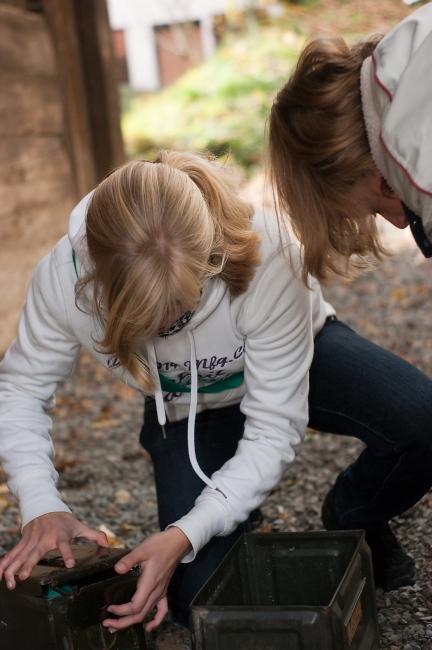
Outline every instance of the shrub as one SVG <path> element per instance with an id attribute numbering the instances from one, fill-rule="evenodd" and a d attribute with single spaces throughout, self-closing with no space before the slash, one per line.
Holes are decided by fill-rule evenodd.
<path id="1" fill-rule="evenodd" d="M 137 97 L 129 101 L 122 120 L 123 132 L 129 156 L 151 158 L 160 148 L 173 148 L 200 151 L 210 151 L 218 155 L 230 154 L 235 161 L 248 171 L 261 161 L 265 122 L 272 99 L 277 89 L 286 78 L 301 45 L 300 37 L 288 31 L 272 26 L 258 29 L 246 35 L 232 36 L 211 59 L 184 75 L 178 82 L 157 94 Z"/>

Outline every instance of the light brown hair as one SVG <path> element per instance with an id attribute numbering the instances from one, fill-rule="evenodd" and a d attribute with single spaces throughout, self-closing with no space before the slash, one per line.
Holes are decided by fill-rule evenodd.
<path id="1" fill-rule="evenodd" d="M 233 297 L 246 290 L 259 260 L 259 236 L 251 230 L 252 208 L 238 197 L 228 171 L 213 161 L 190 153 L 160 152 L 155 162 L 133 161 L 117 169 L 98 185 L 90 201 L 86 219 L 86 238 L 92 268 L 76 285 L 77 302 L 87 286 L 92 290 L 92 306 L 103 325 L 104 335 L 98 343 L 104 353 L 114 355 L 118 360 L 144 388 L 151 390 L 154 384 L 145 355 L 138 353 L 145 343 L 179 316 L 179 309 L 192 310 L 198 305 L 204 279 L 218 275 L 226 284 Z"/>
<path id="2" fill-rule="evenodd" d="M 375 36 L 350 47 L 339 37 L 315 39 L 306 46 L 291 77 L 278 93 L 272 107 L 269 122 L 269 151 L 270 175 L 276 208 L 280 223 L 290 222 L 302 248 L 304 268 L 303 277 L 306 282 L 308 272 L 322 280 L 334 273 L 345 275 L 354 268 L 364 266 L 366 262 L 360 256 L 373 255 L 379 259 L 385 251 L 379 240 L 375 219 L 362 194 L 360 181 L 374 170 L 362 113 L 360 89 L 360 71 L 363 60 L 372 53 L 381 37 Z"/>

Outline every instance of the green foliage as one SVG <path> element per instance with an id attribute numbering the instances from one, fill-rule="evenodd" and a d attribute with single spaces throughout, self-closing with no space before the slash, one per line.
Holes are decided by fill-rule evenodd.
<path id="1" fill-rule="evenodd" d="M 151 158 L 158 149 L 165 148 L 186 149 L 196 151 L 211 151 L 218 155 L 230 154 L 235 161 L 248 170 L 260 162 L 263 148 L 265 122 L 276 90 L 285 80 L 301 46 L 300 37 L 276 27 L 267 27 L 250 34 L 233 36 L 210 60 L 186 74 L 174 85 L 155 95 L 127 98 L 122 123 L 128 154 L 132 157 Z"/>
<path id="2" fill-rule="evenodd" d="M 319 0 L 282 0 L 282 4 L 288 5 L 300 5 L 308 7 L 312 7 L 318 4 Z"/>

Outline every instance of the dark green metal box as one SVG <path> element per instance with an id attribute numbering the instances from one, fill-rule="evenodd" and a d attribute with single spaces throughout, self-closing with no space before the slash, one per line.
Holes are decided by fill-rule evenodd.
<path id="1" fill-rule="evenodd" d="M 362 531 L 348 531 L 322 532 L 306 533 L 247 534 L 240 538 L 211 577 L 193 600 L 191 608 L 191 625 L 194 650 L 374 650 L 379 648 L 375 593 L 370 554 Z"/>
<path id="2" fill-rule="evenodd" d="M 99 548 L 92 544 L 78 544 L 72 546 L 77 565 L 72 569 L 65 569 L 61 557 L 53 552 L 35 567 L 29 579 L 17 585 L 16 590 L 8 591 L 3 580 L 0 584 L 0 650 L 121 650 L 146 650 L 143 625 L 132 627 L 112 635 L 100 624 L 107 616 L 106 607 L 110 604 L 128 602 L 136 589 L 137 574 L 133 571 L 123 576 L 116 574 L 113 568 L 118 559 L 125 554 L 125 550 Z"/>

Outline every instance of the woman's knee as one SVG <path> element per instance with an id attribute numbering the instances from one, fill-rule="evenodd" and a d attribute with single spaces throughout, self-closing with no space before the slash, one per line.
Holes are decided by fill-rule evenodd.
<path id="1" fill-rule="evenodd" d="M 404 452 L 416 459 L 418 466 L 429 467 L 432 472 L 432 407 L 428 404 L 421 407 L 421 406 L 411 411 L 409 415 L 409 423 L 406 429 L 406 433 L 404 441 Z"/>
<path id="2" fill-rule="evenodd" d="M 405 416 L 409 433 L 409 440 L 419 447 L 424 448 L 426 452 L 432 448 L 432 381 L 425 377 L 425 380 L 417 385 L 411 393 L 410 398 L 405 404 L 406 411 Z"/>

